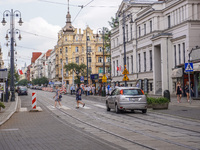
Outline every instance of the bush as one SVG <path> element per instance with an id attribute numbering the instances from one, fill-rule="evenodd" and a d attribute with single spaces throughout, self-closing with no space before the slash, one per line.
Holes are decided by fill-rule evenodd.
<path id="1" fill-rule="evenodd" d="M 0 107 L 5 108 L 5 107 L 4 103 L 0 102 Z"/>
<path id="2" fill-rule="evenodd" d="M 150 104 L 158 104 L 169 103 L 169 100 L 168 99 L 163 97 L 155 98 L 151 97 L 147 97 L 147 103 Z"/>

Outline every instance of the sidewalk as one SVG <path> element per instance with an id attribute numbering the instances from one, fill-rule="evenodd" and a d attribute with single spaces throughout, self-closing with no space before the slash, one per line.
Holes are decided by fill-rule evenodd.
<path id="1" fill-rule="evenodd" d="M 9 100 L 8 102 L 4 102 L 5 108 L 6 109 L 1 109 L 0 114 L 0 126 L 4 123 L 9 119 L 13 116 L 12 115 L 16 112 L 18 103 L 18 97 L 19 96 L 15 95 L 15 100 L 16 101 L 12 102 Z"/>

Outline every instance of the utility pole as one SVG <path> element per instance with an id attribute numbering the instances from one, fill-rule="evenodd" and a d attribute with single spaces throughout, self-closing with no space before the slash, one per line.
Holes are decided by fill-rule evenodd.
<path id="1" fill-rule="evenodd" d="M 87 69 L 87 85 L 88 83 L 88 45 L 87 32 L 87 27 L 86 29 L 86 55 Z"/>
<path id="2" fill-rule="evenodd" d="M 11 77 L 10 89 L 12 94 L 11 95 L 11 101 L 15 101 L 15 93 L 14 76 L 14 72 L 15 68 L 14 63 L 14 44 L 15 40 L 14 37 L 14 33 L 18 34 L 19 32 L 19 40 L 21 40 L 21 36 L 20 31 L 21 30 L 15 29 L 15 22 L 14 18 L 16 17 L 20 17 L 19 21 L 18 22 L 20 26 L 22 25 L 21 12 L 17 10 L 15 11 L 14 12 L 12 8 L 11 11 L 5 10 L 7 11 L 4 11 L 3 15 L 3 19 L 1 23 L 4 25 L 7 23 L 5 19 L 5 15 L 6 17 L 10 16 L 10 32 L 9 32 L 11 36 L 10 39 L 11 56 L 11 57 L 10 61 L 11 65 L 10 69 Z M 6 39 L 7 41 L 9 37 L 8 38 L 8 34 L 7 32 Z"/>

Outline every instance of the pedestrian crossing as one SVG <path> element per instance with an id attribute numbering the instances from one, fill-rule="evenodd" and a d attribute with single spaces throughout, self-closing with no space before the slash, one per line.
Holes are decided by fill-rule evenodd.
<path id="1" fill-rule="evenodd" d="M 76 105 L 73 107 L 63 105 L 60 107 L 61 106 L 56 106 L 56 108 L 52 105 L 47 106 L 48 109 L 52 111 L 59 109 L 68 110 L 74 110 L 76 107 Z M 95 108 L 93 106 L 97 107 L 102 109 L 106 109 L 106 106 L 102 104 L 103 105 L 99 104 L 93 104 L 93 105 L 92 107 L 91 105 L 89 106 L 82 107 L 80 104 L 79 108 L 81 109 L 90 110 Z"/>

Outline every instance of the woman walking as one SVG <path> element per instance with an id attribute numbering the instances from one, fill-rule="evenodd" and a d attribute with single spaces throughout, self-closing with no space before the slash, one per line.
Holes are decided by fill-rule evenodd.
<path id="1" fill-rule="evenodd" d="M 82 100 L 81 97 L 82 89 L 80 88 L 80 84 L 78 84 L 77 91 L 76 90 L 76 95 L 77 107 L 76 106 L 77 110 L 79 108 L 79 104 L 80 102 L 83 106 L 84 108 L 85 105 L 86 104 L 81 101 Z"/>
<path id="2" fill-rule="evenodd" d="M 61 108 L 61 102 L 60 104 L 61 98 L 59 98 L 60 94 L 60 89 L 59 91 L 58 86 L 56 86 L 56 95 L 52 98 L 55 98 L 55 108 L 57 104 L 57 102 L 58 102 Z"/>
<path id="3" fill-rule="evenodd" d="M 179 80 L 177 83 L 176 89 L 177 101 L 179 104 L 181 101 L 182 93 L 181 84 Z"/>
<path id="4" fill-rule="evenodd" d="M 189 103 L 189 95 L 190 97 L 189 90 L 189 82 L 188 80 L 185 87 L 185 91 L 187 96 L 187 100 Z"/>

